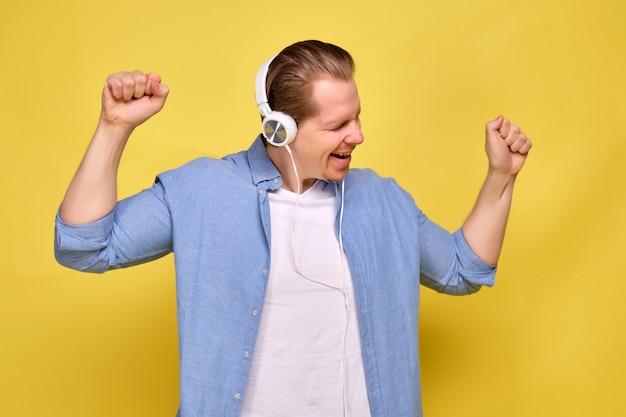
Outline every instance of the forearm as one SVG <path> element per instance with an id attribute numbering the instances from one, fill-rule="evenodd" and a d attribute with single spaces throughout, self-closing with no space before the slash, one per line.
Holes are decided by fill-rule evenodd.
<path id="1" fill-rule="evenodd" d="M 162 109 L 169 91 L 167 86 L 160 84 L 160 77 L 154 73 L 145 74 L 139 71 L 117 73 L 108 77 L 102 95 L 102 109 L 98 126 L 82 162 L 69 186 L 59 212 L 62 221 L 75 225 L 90 223 L 104 217 L 114 209 L 117 202 L 117 173 L 122 154 L 127 141 L 133 130 Z"/>
<path id="2" fill-rule="evenodd" d="M 497 264 L 503 244 L 506 227 L 510 210 L 516 175 L 507 175 L 490 170 L 478 196 L 475 206 L 462 227 L 464 237 L 471 249 L 485 262 L 493 265 Z"/>
<path id="3" fill-rule="evenodd" d="M 112 211 L 117 201 L 117 173 L 122 153 L 131 132 L 100 123 L 83 159 L 68 188 L 59 212 L 60 218 L 68 224 L 86 224 L 102 218 Z"/>

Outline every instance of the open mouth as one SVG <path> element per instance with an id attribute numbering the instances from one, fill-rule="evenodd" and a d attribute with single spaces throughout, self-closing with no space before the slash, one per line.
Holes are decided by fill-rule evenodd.
<path id="1" fill-rule="evenodd" d="M 350 157 L 351 155 L 351 153 L 332 153 L 331 155 L 336 158 L 341 159 L 346 159 Z"/>

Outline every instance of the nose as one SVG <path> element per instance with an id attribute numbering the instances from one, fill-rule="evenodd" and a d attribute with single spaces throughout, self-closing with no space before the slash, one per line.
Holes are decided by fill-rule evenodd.
<path id="1" fill-rule="evenodd" d="M 351 123 L 351 127 L 347 133 L 346 137 L 344 138 L 344 142 L 353 145 L 358 145 L 364 142 L 364 136 L 361 129 L 361 124 L 358 118 Z"/>

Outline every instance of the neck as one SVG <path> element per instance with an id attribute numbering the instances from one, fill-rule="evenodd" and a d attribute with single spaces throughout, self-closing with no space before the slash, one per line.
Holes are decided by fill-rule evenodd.
<path id="1" fill-rule="evenodd" d="M 267 152 L 270 159 L 274 164 L 282 177 L 283 183 L 282 188 L 295 193 L 299 192 L 302 193 L 312 187 L 316 180 L 315 178 L 305 178 L 298 165 L 296 156 L 291 153 L 287 147 L 278 147 L 270 145 L 266 145 Z M 296 169 L 298 170 L 298 174 L 296 174 Z"/>

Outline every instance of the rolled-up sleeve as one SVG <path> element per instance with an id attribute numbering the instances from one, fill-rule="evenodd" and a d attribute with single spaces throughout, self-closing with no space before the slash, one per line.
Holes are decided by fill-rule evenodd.
<path id="1" fill-rule="evenodd" d="M 146 262 L 162 257 L 172 251 L 172 232 L 171 221 L 162 186 L 158 180 L 152 188 L 120 201 L 112 212 L 97 221 L 82 225 L 68 224 L 61 219 L 58 212 L 56 216 L 54 250 L 56 260 L 62 265 L 74 269 L 87 272 L 102 273 L 110 269 L 116 269 Z"/>
<path id="2" fill-rule="evenodd" d="M 454 295 L 464 295 L 476 292 L 483 286 L 493 286 L 497 267 L 484 262 L 475 254 L 466 241 L 460 228 L 451 233 L 427 219 L 420 224 L 420 280 L 422 284 L 439 292 Z"/>
<path id="3" fill-rule="evenodd" d="M 101 253 L 106 246 L 111 232 L 115 213 L 114 211 L 103 218 L 92 223 L 81 225 L 73 225 L 66 223 L 62 220 L 57 212 L 55 224 L 55 239 L 54 252 L 57 262 L 67 267 L 87 272 L 96 272 L 101 273 L 106 271 L 109 267 L 101 257 Z"/>

